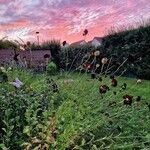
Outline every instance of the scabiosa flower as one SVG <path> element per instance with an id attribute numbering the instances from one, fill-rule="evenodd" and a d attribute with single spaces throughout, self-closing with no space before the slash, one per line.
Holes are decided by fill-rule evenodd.
<path id="1" fill-rule="evenodd" d="M 88 34 L 88 30 L 86 28 L 83 33 L 83 36 L 86 36 Z"/>
<path id="2" fill-rule="evenodd" d="M 128 96 L 127 94 L 123 96 L 124 101 L 124 105 L 130 105 L 131 106 L 133 100 L 133 96 L 129 95 Z"/>
<path id="3" fill-rule="evenodd" d="M 90 69 L 91 68 L 91 64 L 90 63 L 87 63 L 83 64 L 83 67 L 86 69 Z"/>
<path id="4" fill-rule="evenodd" d="M 116 87 L 118 83 L 118 81 L 114 78 L 113 80 L 112 78 L 111 85 L 114 87 Z"/>
<path id="5" fill-rule="evenodd" d="M 102 85 L 99 87 L 99 91 L 101 95 L 106 93 L 106 92 L 110 90 L 108 86 L 106 85 Z"/>
<path id="6" fill-rule="evenodd" d="M 103 59 L 102 57 L 101 63 L 103 64 L 107 64 L 108 60 L 105 56 Z"/>
<path id="7" fill-rule="evenodd" d="M 99 56 L 100 55 L 100 51 L 95 51 L 94 54 L 94 56 Z"/>
<path id="8" fill-rule="evenodd" d="M 31 45 L 30 41 L 27 41 L 26 45 L 30 47 Z"/>
<path id="9" fill-rule="evenodd" d="M 96 68 L 100 67 L 100 64 L 96 64 Z"/>

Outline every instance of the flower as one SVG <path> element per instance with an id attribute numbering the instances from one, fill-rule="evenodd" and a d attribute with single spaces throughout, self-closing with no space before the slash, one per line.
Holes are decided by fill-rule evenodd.
<path id="1" fill-rule="evenodd" d="M 100 55 L 100 51 L 95 51 L 94 54 L 94 56 L 99 56 Z"/>
<path id="2" fill-rule="evenodd" d="M 96 68 L 100 67 L 100 64 L 96 64 Z"/>
<path id="3" fill-rule="evenodd" d="M 116 87 L 118 83 L 118 81 L 114 78 L 113 80 L 112 78 L 111 85 L 114 87 Z"/>
<path id="4" fill-rule="evenodd" d="M 102 58 L 101 62 L 103 63 L 101 64 L 105 64 L 109 61 L 108 60 L 105 56 L 104 58 Z"/>
<path id="5" fill-rule="evenodd" d="M 141 81 L 143 80 L 139 79 L 137 80 L 137 84 L 139 84 L 143 82 Z"/>
<path id="6" fill-rule="evenodd" d="M 105 94 L 108 90 L 109 92 L 109 87 L 106 85 L 101 85 L 99 88 L 100 95 L 101 94 Z"/>
<path id="7" fill-rule="evenodd" d="M 17 77 L 13 82 L 9 83 L 11 84 L 16 88 L 18 89 L 22 87 L 23 86 L 23 82 L 21 82 Z"/>
<path id="8" fill-rule="evenodd" d="M 130 105 L 131 106 L 133 98 L 133 96 L 129 95 L 128 96 L 127 94 L 123 96 L 124 101 L 124 105 Z"/>
<path id="9" fill-rule="evenodd" d="M 86 36 L 88 34 L 88 30 L 86 28 L 83 33 L 83 36 Z"/>
<path id="10" fill-rule="evenodd" d="M 26 45 L 28 46 L 32 46 L 31 45 L 30 41 L 27 41 Z"/>
<path id="11" fill-rule="evenodd" d="M 90 69 L 91 68 L 91 64 L 87 63 L 83 64 L 83 67 L 86 69 Z"/>

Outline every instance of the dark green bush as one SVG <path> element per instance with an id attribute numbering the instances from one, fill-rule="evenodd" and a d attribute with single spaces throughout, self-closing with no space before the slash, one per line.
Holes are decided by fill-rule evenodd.
<path id="1" fill-rule="evenodd" d="M 113 60 L 111 65 L 113 65 L 114 61 L 121 64 L 123 62 L 124 58 L 129 60 L 127 60 L 127 61 L 119 71 L 118 74 L 121 74 L 122 71 L 126 69 L 126 75 L 129 76 L 130 76 L 130 74 L 134 73 L 137 78 L 150 79 L 150 56 L 149 58 L 150 52 L 150 37 L 147 35 L 150 34 L 150 26 L 146 26 L 144 27 L 140 27 L 137 29 L 132 29 L 125 31 L 119 32 L 115 32 L 112 34 L 110 34 L 104 38 L 102 43 L 102 47 L 108 57 L 112 57 L 112 61 Z"/>
<path id="2" fill-rule="evenodd" d="M 50 62 L 47 66 L 47 72 L 49 75 L 53 75 L 56 74 L 57 70 L 57 67 L 55 63 L 54 62 Z"/>

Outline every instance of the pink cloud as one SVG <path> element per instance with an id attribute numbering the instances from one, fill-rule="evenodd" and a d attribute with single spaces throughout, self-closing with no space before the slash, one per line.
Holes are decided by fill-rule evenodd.
<path id="1" fill-rule="evenodd" d="M 0 0 L 0 34 L 7 35 L 11 33 L 15 32 L 15 36 L 19 34 L 22 29 L 23 31 L 22 36 L 29 37 L 32 41 L 36 40 L 35 36 L 35 32 L 38 30 L 40 33 L 40 37 L 41 41 L 50 39 L 55 38 L 62 40 L 66 40 L 69 42 L 73 42 L 82 39 L 82 33 L 85 28 L 89 29 L 89 34 L 86 40 L 91 40 L 95 36 L 104 36 L 107 32 L 112 26 L 118 26 L 131 24 L 136 22 L 142 19 L 148 19 L 150 16 L 150 5 L 149 0 L 137 0 L 139 1 L 131 0 L 85 0 L 40 0 Z"/>

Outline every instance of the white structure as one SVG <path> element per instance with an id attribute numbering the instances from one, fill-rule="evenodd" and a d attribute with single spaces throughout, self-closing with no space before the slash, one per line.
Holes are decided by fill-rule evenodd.
<path id="1" fill-rule="evenodd" d="M 71 46 L 84 45 L 88 43 L 84 40 L 82 40 L 71 44 Z"/>
<path id="2" fill-rule="evenodd" d="M 102 38 L 100 37 L 94 37 L 92 41 L 91 41 L 88 43 L 95 47 L 101 46 L 102 42 Z"/>

